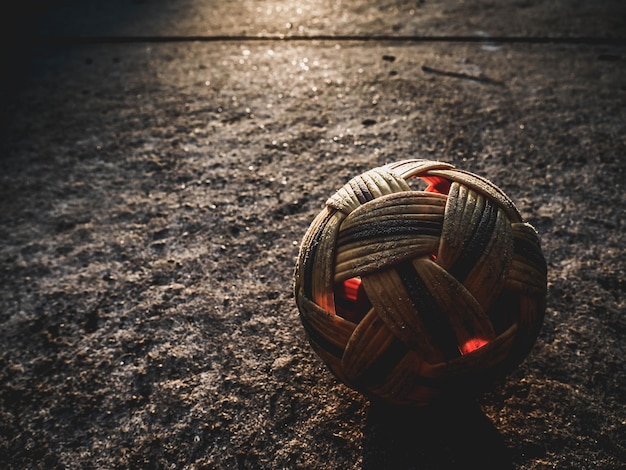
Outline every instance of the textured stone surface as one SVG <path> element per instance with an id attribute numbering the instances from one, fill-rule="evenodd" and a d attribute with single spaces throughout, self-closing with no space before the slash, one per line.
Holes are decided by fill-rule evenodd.
<path id="1" fill-rule="evenodd" d="M 616 468 L 624 459 L 624 309 L 624 178 L 626 142 L 625 46 L 593 45 L 357 42 L 343 41 L 271 41 L 89 45 L 13 51 L 22 66 L 3 75 L 0 142 L 0 457 L 7 468 L 99 467 L 256 468 L 431 468 L 492 464 L 497 468 Z M 337 383 L 306 343 L 291 293 L 293 269 L 300 239 L 327 197 L 353 176 L 374 166 L 409 157 L 441 159 L 485 176 L 500 185 L 540 233 L 549 268 L 548 315 L 536 346 L 518 370 L 476 401 L 431 411 L 384 410 Z M 428 2 L 379 2 L 375 8 L 363 2 L 325 19 L 324 32 L 373 31 L 408 4 L 440 15 L 451 9 L 458 24 L 470 24 L 464 9 L 475 3 L 477 17 L 497 23 L 484 2 L 445 2 L 439 10 Z M 615 17 L 585 15 L 604 26 L 591 32 L 610 32 Z M 360 9 L 379 12 L 359 25 L 347 19 Z M 540 19 L 518 28 L 519 35 L 541 29 Z M 265 19 L 252 13 L 243 15 L 256 29 Z M 179 7 L 174 24 L 194 23 Z M 549 2 L 517 2 L 531 10 Z M 220 5 L 218 15 L 228 18 L 231 11 Z M 139 3 L 128 7 L 137 10 L 153 6 Z M 223 24 L 223 34 L 240 33 Z"/>

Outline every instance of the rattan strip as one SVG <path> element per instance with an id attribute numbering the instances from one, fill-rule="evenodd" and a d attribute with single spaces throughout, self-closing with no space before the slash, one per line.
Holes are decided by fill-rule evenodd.
<path id="1" fill-rule="evenodd" d="M 500 188 L 490 181 L 485 178 L 463 170 L 457 169 L 452 170 L 434 170 L 428 173 L 432 176 L 439 176 L 454 182 L 455 181 L 468 187 L 478 192 L 484 194 L 503 209 L 512 222 L 521 222 L 522 218 L 518 210 L 512 201 Z"/>
<path id="2" fill-rule="evenodd" d="M 468 290 L 445 270 L 429 259 L 417 259 L 412 262 L 417 272 L 437 304 L 441 313 L 445 315 L 451 328 L 455 335 L 457 345 L 462 345 L 473 339 L 479 338 L 488 341 L 494 340 L 495 334 L 491 322 L 483 307 Z"/>
<path id="3" fill-rule="evenodd" d="M 373 308 L 369 313 L 365 316 L 356 328 L 347 344 L 342 362 L 345 373 L 352 381 L 356 381 L 370 370 L 396 339 L 377 314 Z"/>
<path id="4" fill-rule="evenodd" d="M 337 261 L 335 275 L 335 282 L 340 282 L 353 277 L 363 276 L 369 273 L 383 269 L 417 257 L 430 256 L 435 252 L 440 238 L 433 236 L 423 236 L 417 237 L 409 235 L 405 237 L 396 237 L 391 240 L 376 238 L 359 243 L 344 245 L 337 250 Z"/>
<path id="5" fill-rule="evenodd" d="M 410 187 L 404 179 L 386 169 L 381 167 L 369 171 L 362 175 L 356 177 L 351 180 L 326 201 L 326 205 L 334 208 L 342 212 L 347 215 L 358 207 L 363 203 L 359 200 L 359 196 L 363 197 L 363 193 L 355 192 L 355 187 L 359 189 L 365 177 L 370 184 L 368 191 L 373 200 L 374 195 L 380 196 L 404 191 L 410 191 Z"/>
<path id="6" fill-rule="evenodd" d="M 434 343 L 429 332 L 425 326 L 421 317 L 410 297 L 399 275 L 395 269 L 387 269 L 379 272 L 371 273 L 363 278 L 363 284 L 368 297 L 377 313 L 394 335 L 398 338 L 409 348 L 417 352 L 428 362 L 438 362 L 444 359 L 442 352 Z"/>
<path id="7" fill-rule="evenodd" d="M 503 285 L 509 273 L 513 255 L 513 238 L 511 226 L 503 211 L 498 210 L 492 234 L 480 256 L 467 276 L 463 284 L 470 291 L 477 302 L 487 311 L 501 291 Z"/>
<path id="8" fill-rule="evenodd" d="M 326 342 L 334 348 L 333 351 L 341 351 L 339 356 L 343 355 L 346 345 L 356 326 L 354 323 L 348 321 L 337 315 L 329 313 L 301 295 L 299 295 L 298 300 L 301 310 L 301 316 L 306 325 L 316 331 L 319 336 L 318 341 L 320 344 Z"/>

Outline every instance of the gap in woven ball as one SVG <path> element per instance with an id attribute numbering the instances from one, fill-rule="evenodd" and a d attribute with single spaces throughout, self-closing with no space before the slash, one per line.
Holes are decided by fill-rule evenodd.
<path id="1" fill-rule="evenodd" d="M 495 300 L 486 313 L 490 320 L 494 329 L 495 334 L 499 335 L 505 332 L 513 323 L 517 323 L 520 316 L 520 295 L 513 292 L 503 291 L 499 297 Z"/>
<path id="2" fill-rule="evenodd" d="M 412 186 L 411 182 L 416 180 L 426 182 L 425 188 L 423 183 L 419 189 L 427 192 L 436 193 L 446 195 L 448 195 L 450 190 L 451 185 L 450 181 L 444 178 L 436 176 L 431 176 L 425 177 L 421 177 L 408 179 L 408 183 Z"/>
<path id="3" fill-rule="evenodd" d="M 336 313 L 343 318 L 354 323 L 358 324 L 369 311 L 373 307 L 365 291 L 360 278 L 354 277 L 340 283 L 335 284 L 334 292 L 335 296 L 335 305 Z"/>

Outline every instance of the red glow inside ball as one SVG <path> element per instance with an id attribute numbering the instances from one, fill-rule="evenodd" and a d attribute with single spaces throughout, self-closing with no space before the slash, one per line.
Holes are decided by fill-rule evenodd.
<path id="1" fill-rule="evenodd" d="M 488 341 L 480 338 L 473 338 L 458 347 L 462 355 L 468 354 L 482 347 L 488 343 Z"/>
<path id="2" fill-rule="evenodd" d="M 448 195 L 451 186 L 451 182 L 445 179 L 440 177 L 433 176 L 431 177 L 422 177 L 422 179 L 428 183 L 428 185 L 424 192 L 429 192 Z"/>
<path id="3" fill-rule="evenodd" d="M 336 313 L 343 318 L 354 323 L 359 323 L 368 312 L 372 306 L 363 287 L 361 280 L 358 278 L 352 278 L 341 283 L 337 284 L 335 289 Z M 481 338 L 473 338 L 458 346 L 459 350 L 462 355 L 468 354 L 482 347 L 489 341 Z"/>
<path id="4" fill-rule="evenodd" d="M 335 295 L 336 313 L 347 320 L 358 324 L 372 307 L 367 295 L 359 278 L 351 278 L 335 286 Z"/>

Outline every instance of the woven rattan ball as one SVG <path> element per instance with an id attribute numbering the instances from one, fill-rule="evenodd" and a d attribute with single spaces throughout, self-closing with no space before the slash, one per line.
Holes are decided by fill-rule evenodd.
<path id="1" fill-rule="evenodd" d="M 527 355 L 535 342 L 543 321 L 547 286 L 546 264 L 535 229 L 523 220 L 515 206 L 502 190 L 486 179 L 442 162 L 422 160 L 406 160 L 376 168 L 355 177 L 329 199 L 304 236 L 295 272 L 295 296 L 301 320 L 311 345 L 339 380 L 369 397 L 393 404 L 427 405 L 445 398 L 476 393 L 513 370 Z M 423 191 L 412 189 L 407 180 L 420 177 L 425 183 Z"/>

